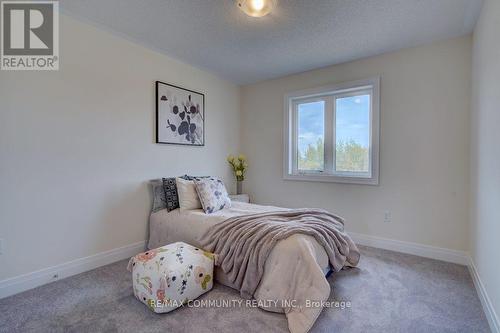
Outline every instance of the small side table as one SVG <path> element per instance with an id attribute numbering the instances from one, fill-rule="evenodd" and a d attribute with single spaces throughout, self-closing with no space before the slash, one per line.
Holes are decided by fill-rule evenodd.
<path id="1" fill-rule="evenodd" d="M 233 201 L 241 202 L 250 203 L 250 199 L 248 194 L 241 194 L 237 195 L 229 195 L 230 199 Z"/>

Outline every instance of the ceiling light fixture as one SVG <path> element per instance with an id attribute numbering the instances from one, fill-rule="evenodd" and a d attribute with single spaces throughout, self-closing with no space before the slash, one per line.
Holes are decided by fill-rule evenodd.
<path id="1" fill-rule="evenodd" d="M 245 13 L 250 16 L 255 17 L 262 17 L 270 13 L 276 4 L 277 0 L 238 0 L 237 3 L 238 7 Z"/>

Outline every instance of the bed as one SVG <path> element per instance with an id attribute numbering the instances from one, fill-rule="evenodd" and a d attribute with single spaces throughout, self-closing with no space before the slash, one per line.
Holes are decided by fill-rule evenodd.
<path id="1" fill-rule="evenodd" d="M 311 306 L 305 306 L 305 300 L 311 300 L 317 302 L 327 301 L 330 293 L 330 287 L 325 275 L 330 271 L 329 258 L 324 248 L 312 236 L 301 234 L 296 234 L 276 243 L 265 263 L 263 276 L 253 296 L 264 310 L 286 314 L 290 331 L 294 333 L 304 333 L 310 329 L 321 312 L 323 307 Z M 201 240 L 210 228 L 230 218 L 252 214 L 281 211 L 285 212 L 289 209 L 233 201 L 232 206 L 208 215 L 202 209 L 190 210 L 184 210 L 176 209 L 167 213 L 166 208 L 150 215 L 150 236 L 148 245 L 150 249 L 174 242 L 181 241 L 202 248 Z M 221 269 L 217 268 L 215 277 L 218 282 L 227 286 L 237 289 Z M 290 303 L 293 299 L 298 303 Z"/>

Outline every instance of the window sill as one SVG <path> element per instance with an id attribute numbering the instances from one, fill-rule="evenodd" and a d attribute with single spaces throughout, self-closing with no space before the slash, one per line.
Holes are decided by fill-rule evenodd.
<path id="1" fill-rule="evenodd" d="M 348 184 L 371 185 L 379 185 L 378 177 L 369 178 L 357 177 L 350 177 L 330 175 L 298 174 L 300 175 L 292 174 L 285 174 L 283 178 L 284 180 L 301 181 L 319 182 L 342 183 Z"/>

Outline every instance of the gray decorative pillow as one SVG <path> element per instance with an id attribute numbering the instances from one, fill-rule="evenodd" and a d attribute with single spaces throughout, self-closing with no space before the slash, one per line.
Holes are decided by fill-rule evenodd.
<path id="1" fill-rule="evenodd" d="M 167 208 L 167 203 L 163 186 L 163 183 L 161 179 L 160 179 L 150 181 L 152 188 L 153 200 L 153 204 L 152 211 L 153 213 L 163 209 Z"/>
<path id="2" fill-rule="evenodd" d="M 179 208 L 179 201 L 176 183 L 176 178 L 162 178 L 163 184 L 163 188 L 165 193 L 166 207 L 167 211 L 171 211 L 177 208 Z"/>
<path id="3" fill-rule="evenodd" d="M 223 209 L 231 207 L 231 201 L 228 194 L 223 182 L 219 178 L 215 177 L 210 177 L 208 178 L 197 178 L 193 179 L 199 198 L 205 213 L 209 214 Z"/>

